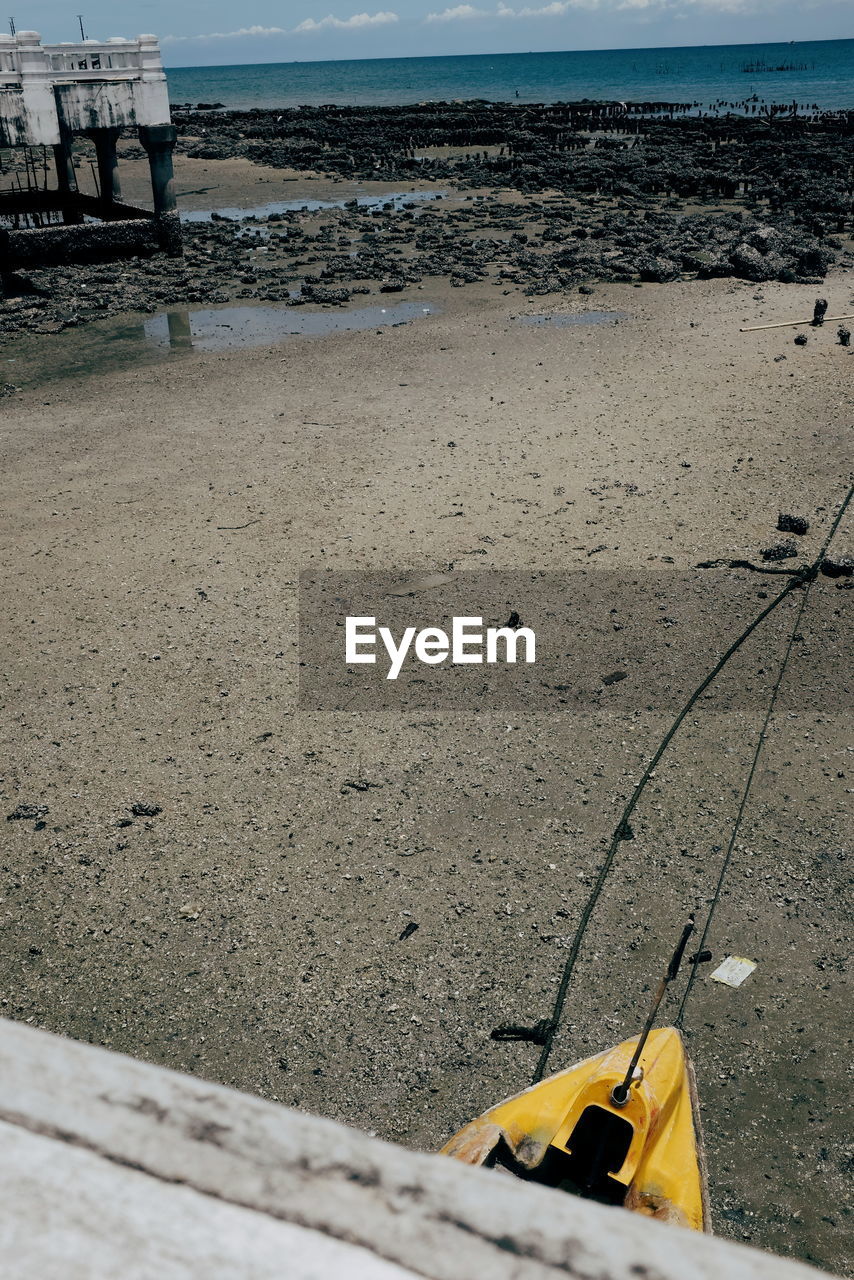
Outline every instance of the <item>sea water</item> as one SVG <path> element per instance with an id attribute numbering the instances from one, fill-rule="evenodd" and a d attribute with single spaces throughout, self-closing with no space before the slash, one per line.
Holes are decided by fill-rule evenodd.
<path id="1" fill-rule="evenodd" d="M 854 40 L 624 50 L 372 59 L 167 69 L 172 102 L 219 102 L 230 108 L 273 107 L 331 104 L 386 104 L 478 98 L 493 101 L 549 102 L 584 99 L 694 103 L 703 110 L 720 101 L 738 103 L 753 97 L 768 103 L 796 102 L 825 109 L 854 108 Z"/>

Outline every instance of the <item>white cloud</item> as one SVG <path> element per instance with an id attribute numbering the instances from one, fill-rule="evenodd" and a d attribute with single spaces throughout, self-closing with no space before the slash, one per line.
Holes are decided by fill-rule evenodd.
<path id="1" fill-rule="evenodd" d="M 526 6 L 518 9 L 514 9 L 504 3 L 499 4 L 498 13 L 499 17 L 522 19 L 545 17 L 558 17 L 563 16 L 575 9 L 583 8 L 588 9 L 599 7 L 599 0 L 552 0 L 552 2 L 539 6 Z"/>
<path id="2" fill-rule="evenodd" d="M 166 44 L 190 41 L 202 41 L 256 37 L 285 36 L 295 34 L 304 34 L 332 29 L 343 30 L 377 27 L 398 22 L 398 14 L 388 11 L 382 11 L 372 14 L 364 12 L 355 14 L 345 19 L 339 18 L 331 14 L 320 20 L 306 19 L 293 29 L 286 29 L 281 27 L 254 25 L 227 32 L 215 32 L 192 35 L 170 35 L 163 37 L 161 43 Z"/>
<path id="3" fill-rule="evenodd" d="M 662 12 L 677 18 L 687 12 L 703 11 L 725 13 L 745 12 L 752 3 L 764 12 L 772 12 L 783 0 L 547 0 L 543 3 L 524 3 L 517 6 L 505 0 L 497 0 L 493 8 L 465 2 L 427 13 L 423 20 L 428 25 L 493 19 L 520 20 L 559 18 L 579 10 L 594 10 L 640 14 Z M 344 18 L 331 13 L 320 19 L 307 18 L 291 29 L 275 26 L 252 25 L 226 32 L 216 32 L 194 35 L 168 35 L 161 40 L 164 44 L 192 41 L 214 41 L 244 38 L 315 34 L 327 31 L 350 31 L 378 28 L 400 22 L 399 14 L 392 11 L 378 11 L 374 13 L 360 12 Z"/>
<path id="4" fill-rule="evenodd" d="M 684 18 L 688 12 L 700 10 L 715 14 L 738 14 L 748 12 L 753 0 L 619 0 L 617 11 L 639 13 L 655 11 L 677 18 Z M 765 0 L 764 4 L 756 12 L 772 12 L 780 0 Z"/>
<path id="5" fill-rule="evenodd" d="M 552 0 L 548 3 L 538 6 L 527 5 L 520 8 L 513 8 L 503 0 L 499 0 L 496 9 L 489 10 L 465 3 L 437 12 L 430 12 L 425 20 L 430 23 L 461 21 L 488 18 L 521 19 L 559 17 L 579 8 L 597 8 L 601 0 Z"/>
<path id="6" fill-rule="evenodd" d="M 330 14 L 319 20 L 308 18 L 294 28 L 294 32 L 302 34 L 316 32 L 328 29 L 355 29 L 381 26 L 399 22 L 399 16 L 390 10 L 371 14 L 365 12 L 356 14 L 346 19 L 342 19 Z"/>
<path id="7" fill-rule="evenodd" d="M 568 12 L 574 5 L 564 0 L 555 0 L 555 2 L 539 7 L 525 7 L 515 12 L 515 17 L 544 17 L 561 16 Z"/>
<path id="8" fill-rule="evenodd" d="M 229 32 L 216 32 L 187 36 L 168 35 L 162 38 L 161 43 L 173 43 L 192 40 L 209 40 L 228 39 L 246 37 L 264 37 L 274 35 L 284 35 L 288 34 L 286 29 L 278 27 L 267 27 L 257 25 L 249 27 L 242 28 Z"/>
<path id="9" fill-rule="evenodd" d="M 469 4 L 461 4 L 451 8 L 448 8 L 441 12 L 432 12 L 427 15 L 426 21 L 432 23 L 462 21 L 491 16 L 488 11 L 476 7 Z"/>
<path id="10" fill-rule="evenodd" d="M 689 10 L 704 9 L 716 13 L 741 13 L 750 11 L 747 0 L 682 0 L 683 6 Z M 769 0 L 756 12 L 773 12 L 776 5 L 777 0 Z"/>

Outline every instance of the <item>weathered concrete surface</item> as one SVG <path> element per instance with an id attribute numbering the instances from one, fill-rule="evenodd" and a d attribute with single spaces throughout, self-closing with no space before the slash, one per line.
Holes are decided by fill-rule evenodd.
<path id="1" fill-rule="evenodd" d="M 404 1280 L 416 1273 L 384 1261 L 366 1250 L 276 1219 L 111 1163 L 88 1151 L 0 1123 L 3 1157 L 3 1213 L 0 1232 L 4 1257 L 16 1259 L 8 1274 L 20 1280 L 90 1280 L 94 1277 L 160 1277 L 214 1280 L 231 1280 L 236 1276 L 250 1276 L 255 1280 L 272 1280 L 286 1274 L 294 1280 L 316 1280 L 346 1276 L 348 1280 Z"/>
<path id="2" fill-rule="evenodd" d="M 541 1280 L 559 1275 L 594 1280 L 807 1280 L 820 1274 L 809 1268 L 701 1235 L 669 1227 L 437 1157 L 416 1155 L 341 1126 L 111 1053 L 6 1021 L 0 1025 L 0 1247 L 19 1277 L 208 1276 L 271 1276 L 285 1273 L 296 1280 L 342 1275 L 355 1280 L 389 1280 L 414 1275 L 440 1280 L 487 1275 L 493 1280 Z"/>
<path id="3" fill-rule="evenodd" d="M 170 124 L 170 114 L 167 84 L 156 36 L 143 35 L 134 40 L 85 41 L 77 44 L 43 45 L 38 31 L 21 31 L 14 37 L 0 36 L 0 144 L 7 146 L 57 145 L 62 141 L 61 128 L 74 132 L 131 125 L 153 126 Z"/>

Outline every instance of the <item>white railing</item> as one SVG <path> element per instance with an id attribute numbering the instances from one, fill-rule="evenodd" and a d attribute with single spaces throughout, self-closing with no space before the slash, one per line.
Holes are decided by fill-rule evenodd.
<path id="1" fill-rule="evenodd" d="M 106 41 L 90 40 L 42 45 L 37 32 L 20 32 L 16 37 L 0 35 L 0 80 L 6 83 L 34 73 L 46 74 L 58 81 L 104 79 L 144 79 L 163 75 L 161 55 L 158 42 L 154 36 L 143 36 L 133 40 L 114 38 Z"/>
<path id="2" fill-rule="evenodd" d="M 17 46 L 14 38 L 10 36 L 0 36 L 0 78 L 6 80 L 19 75 L 19 62 L 17 56 Z"/>
<path id="3" fill-rule="evenodd" d="M 76 79 L 78 73 L 93 73 L 109 71 L 124 72 L 141 72 L 143 68 L 143 57 L 139 41 L 114 40 L 106 42 L 88 41 L 76 44 L 43 45 L 53 73 L 73 74 Z"/>

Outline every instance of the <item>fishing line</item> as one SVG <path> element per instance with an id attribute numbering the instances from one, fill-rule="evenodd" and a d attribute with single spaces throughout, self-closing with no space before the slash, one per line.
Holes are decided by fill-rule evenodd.
<path id="1" fill-rule="evenodd" d="M 704 949 L 723 886 L 732 858 L 760 756 L 766 741 L 769 727 L 786 670 L 808 600 L 814 577 L 810 577 L 806 582 L 788 641 L 772 691 L 763 723 L 758 738 L 726 852 L 695 956 L 692 963 L 685 989 L 674 1024 L 681 1029 L 686 1006 L 694 984 L 700 961 L 699 957 Z M 819 565 L 823 559 L 850 500 L 854 489 L 850 489 L 827 536 L 818 560 Z"/>
<path id="2" fill-rule="evenodd" d="M 542 1079 L 551 1053 L 580 949 L 589 921 L 601 895 L 620 843 L 630 837 L 628 821 L 656 767 L 682 723 L 702 695 L 748 638 L 797 586 L 811 584 L 817 575 L 828 548 L 854 493 L 854 487 L 850 487 L 833 522 L 819 554 L 811 565 L 790 580 L 778 594 L 740 634 L 690 696 L 666 732 L 622 812 L 604 860 L 581 914 L 563 971 L 550 1018 L 533 1029 L 536 1034 L 525 1037 L 543 1045 L 532 1081 L 535 1085 Z M 786 654 L 786 662 L 806 599 L 805 592 Z"/>

